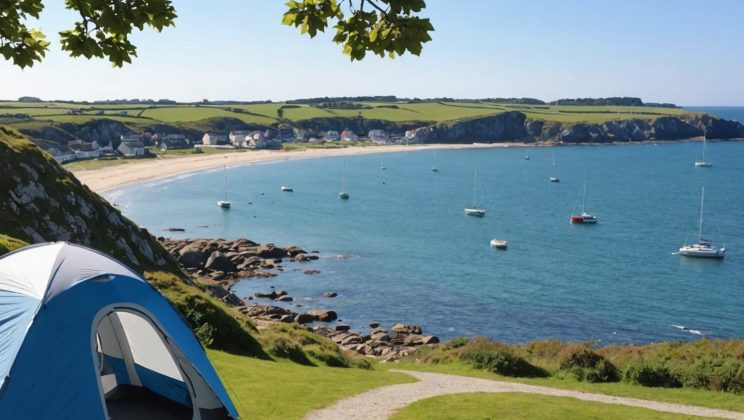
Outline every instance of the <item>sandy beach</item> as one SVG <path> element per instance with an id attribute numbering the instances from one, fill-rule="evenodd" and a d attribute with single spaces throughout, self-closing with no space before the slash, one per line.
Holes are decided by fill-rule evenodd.
<path id="1" fill-rule="evenodd" d="M 225 166 L 236 166 L 269 161 L 337 156 L 348 156 L 366 154 L 408 152 L 444 149 L 486 148 L 517 147 L 525 146 L 525 143 L 497 143 L 491 144 L 478 143 L 470 144 L 398 145 L 374 146 L 354 146 L 336 149 L 311 149 L 287 151 L 283 150 L 263 150 L 242 152 L 161 157 L 139 161 L 135 163 L 114 165 L 108 167 L 87 170 L 83 169 L 73 170 L 74 175 L 83 183 L 97 193 L 101 193 L 132 184 L 165 178 L 187 173 L 207 170 Z"/>

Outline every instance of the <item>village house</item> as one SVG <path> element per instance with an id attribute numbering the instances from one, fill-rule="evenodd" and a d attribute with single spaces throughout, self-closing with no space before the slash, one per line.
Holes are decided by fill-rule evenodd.
<path id="1" fill-rule="evenodd" d="M 229 141 L 233 146 L 238 147 L 248 147 L 243 145 L 248 143 L 248 137 L 254 132 L 245 130 L 238 130 L 236 131 L 231 131 L 228 136 Z"/>
<path id="2" fill-rule="evenodd" d="M 159 141 L 159 146 L 161 150 L 187 149 L 192 147 L 189 143 L 187 138 L 182 134 L 168 134 L 161 137 Z"/>
<path id="3" fill-rule="evenodd" d="M 224 134 L 212 133 L 207 132 L 203 135 L 202 140 L 202 144 L 210 146 L 219 146 L 228 144 L 228 136 Z"/>
<path id="4" fill-rule="evenodd" d="M 330 130 L 325 133 L 324 140 L 329 141 L 335 141 L 339 140 L 340 136 L 338 132 L 336 131 Z"/>
<path id="5" fill-rule="evenodd" d="M 368 132 L 368 138 L 372 141 L 379 144 L 387 144 L 389 141 L 389 136 L 384 130 L 380 129 L 373 129 Z"/>
<path id="6" fill-rule="evenodd" d="M 141 137 L 139 134 L 131 133 L 132 134 L 128 134 L 124 135 L 125 134 L 120 135 L 120 141 L 124 142 L 125 141 L 141 141 Z"/>
<path id="7" fill-rule="evenodd" d="M 341 132 L 340 137 L 342 141 L 357 141 L 359 137 L 353 131 L 346 129 Z"/>
<path id="8" fill-rule="evenodd" d="M 75 159 L 89 159 L 96 158 L 100 157 L 101 153 L 100 147 L 97 142 L 87 142 L 83 140 L 77 140 L 68 142 L 67 146 L 75 155 Z"/>
<path id="9" fill-rule="evenodd" d="M 64 151 L 58 148 L 51 148 L 46 151 L 49 153 L 60 163 L 71 161 L 76 159 L 75 153 L 69 150 L 64 150 Z"/>
<path id="10" fill-rule="evenodd" d="M 144 145 L 141 141 L 138 140 L 134 141 L 122 141 L 117 149 L 123 156 L 128 157 L 139 157 L 145 155 L 145 149 Z"/>

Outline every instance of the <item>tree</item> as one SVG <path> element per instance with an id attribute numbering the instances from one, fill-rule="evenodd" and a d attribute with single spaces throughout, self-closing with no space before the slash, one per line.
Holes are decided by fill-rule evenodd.
<path id="1" fill-rule="evenodd" d="M 336 31 L 333 41 L 343 45 L 343 52 L 349 55 L 352 61 L 361 59 L 370 51 L 382 57 L 400 55 L 406 52 L 419 55 L 423 44 L 431 40 L 430 34 L 434 29 L 429 20 L 415 15 L 426 8 L 425 0 L 293 0 L 286 3 L 287 9 L 282 20 L 283 24 L 300 28 L 301 33 L 314 37 L 332 24 Z M 80 16 L 71 29 L 60 32 L 62 49 L 74 57 L 80 56 L 106 58 L 116 67 L 121 67 L 137 55 L 136 46 L 131 43 L 129 38 L 135 28 L 141 31 L 148 27 L 160 32 L 167 27 L 173 26 L 177 15 L 171 0 L 65 0 L 66 7 Z M 42 0 L 0 0 L 0 55 L 22 68 L 29 67 L 43 59 L 50 46 L 41 30 L 29 28 L 25 21 L 30 18 L 38 18 L 44 6 Z"/>

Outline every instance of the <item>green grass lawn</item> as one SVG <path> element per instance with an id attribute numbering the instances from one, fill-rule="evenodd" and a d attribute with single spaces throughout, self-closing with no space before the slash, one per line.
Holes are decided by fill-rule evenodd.
<path id="1" fill-rule="evenodd" d="M 502 376 L 487 372 L 476 370 L 461 362 L 453 362 L 436 365 L 407 362 L 403 362 L 393 365 L 380 365 L 380 369 L 395 368 L 452 374 L 504 381 L 524 383 L 534 385 L 582 391 L 602 394 L 699 406 L 744 412 L 744 398 L 738 394 L 688 388 L 653 388 L 621 382 L 609 383 L 594 383 L 580 382 L 570 377 L 564 377 L 554 376 L 546 378 L 515 378 Z"/>
<path id="2" fill-rule="evenodd" d="M 692 417 L 677 414 L 665 413 L 647 409 L 583 401 L 571 398 L 511 393 L 469 393 L 467 394 L 456 394 L 425 399 L 414 403 L 393 415 L 391 420 L 434 419 L 460 419 L 464 420 L 477 419 L 640 419 L 688 419 Z"/>
<path id="3" fill-rule="evenodd" d="M 356 368 L 308 367 L 284 360 L 269 361 L 237 356 L 222 352 L 209 350 L 208 355 L 243 418 L 278 419 L 300 419 L 310 410 L 327 406 L 340 399 L 380 386 L 416 381 L 409 376 L 380 370 L 367 370 Z"/>

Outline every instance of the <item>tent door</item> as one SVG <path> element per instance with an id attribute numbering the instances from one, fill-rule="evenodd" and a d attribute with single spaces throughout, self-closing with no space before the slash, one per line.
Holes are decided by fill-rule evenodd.
<path id="1" fill-rule="evenodd" d="M 117 307 L 102 317 L 95 331 L 95 358 L 97 363 L 100 384 L 108 416 L 111 420 L 134 418 L 141 420 L 157 419 L 174 420 L 200 420 L 200 410 L 193 408 L 195 397 L 192 384 L 176 356 L 177 352 L 169 343 L 167 339 L 153 319 L 141 310 Z"/>

